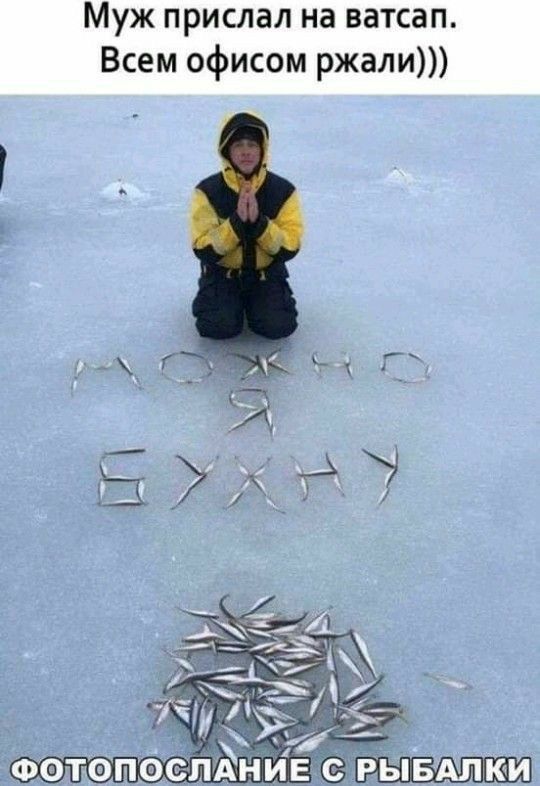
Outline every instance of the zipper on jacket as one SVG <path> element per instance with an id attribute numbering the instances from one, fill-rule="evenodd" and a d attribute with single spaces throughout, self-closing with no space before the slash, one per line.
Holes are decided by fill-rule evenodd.
<path id="1" fill-rule="evenodd" d="M 254 239 L 249 237 L 243 239 L 243 267 L 254 270 L 256 267 L 256 243 Z"/>

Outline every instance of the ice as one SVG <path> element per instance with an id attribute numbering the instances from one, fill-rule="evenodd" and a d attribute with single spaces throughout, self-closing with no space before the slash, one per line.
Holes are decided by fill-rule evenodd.
<path id="1" fill-rule="evenodd" d="M 0 208 L 2 402 L 1 601 L 2 606 L 0 780 L 9 782 L 6 768 L 17 756 L 168 756 L 193 754 L 186 732 L 171 720 L 154 732 L 146 702 L 157 698 L 171 666 L 161 647 L 171 648 L 196 627 L 174 607 L 215 608 L 219 597 L 229 592 L 233 608 L 246 607 L 263 594 L 277 594 L 275 609 L 292 614 L 332 607 L 332 624 L 358 628 L 385 680 L 381 695 L 404 704 L 410 724 L 393 722 L 385 743 L 324 745 L 314 753 L 313 784 L 322 783 L 315 763 L 329 755 L 343 756 L 351 768 L 355 756 L 524 756 L 535 751 L 538 624 L 537 540 L 538 296 L 539 98 L 232 97 L 1 98 L 0 141 L 8 151 Z M 198 268 L 189 246 L 187 215 L 192 186 L 217 168 L 217 125 L 225 111 L 258 109 L 271 128 L 271 167 L 298 185 L 308 228 L 303 249 L 289 267 L 300 314 L 298 333 L 277 343 L 247 333 L 223 344 L 197 337 L 190 310 Z M 100 457 L 105 451 L 144 446 L 146 453 L 113 462 L 116 472 L 146 477 L 145 506 L 123 509 L 97 506 Z M 227 435 L 226 431 L 244 413 L 229 404 L 229 391 L 253 385 L 266 389 L 277 430 L 273 441 L 262 417 Z M 200 384 L 176 385 L 159 372 L 159 358 L 181 350 L 202 354 L 215 367 Z M 434 367 L 429 381 L 411 386 L 391 380 L 379 370 L 384 352 L 415 352 Z M 281 515 L 253 487 L 228 511 L 224 507 L 243 481 L 234 456 L 251 470 L 270 460 L 262 480 Z M 279 362 L 292 371 L 240 380 L 248 365 L 228 353 L 267 356 L 280 347 Z M 345 498 L 329 477 L 311 478 L 305 503 L 291 455 L 307 470 L 324 467 L 326 451 L 339 467 Z M 75 362 L 102 363 L 121 355 L 144 386 L 139 391 L 117 364 L 107 372 L 84 370 L 74 397 L 69 393 Z M 202 468 L 219 453 L 215 469 L 176 510 L 169 510 L 195 475 L 175 457 L 178 452 Z M 388 456 L 397 443 L 400 465 L 384 503 L 377 507 L 386 471 L 360 448 Z M 117 176 L 152 198 L 108 201 L 100 193 Z M 329 361 L 350 353 L 354 380 L 341 368 L 313 369 L 312 352 Z M 456 675 L 474 688 L 456 692 L 423 676 L 424 672 Z M 205 364 L 195 358 L 169 366 L 174 374 L 200 374 Z M 405 189 L 385 181 L 395 166 L 414 178 Z"/>

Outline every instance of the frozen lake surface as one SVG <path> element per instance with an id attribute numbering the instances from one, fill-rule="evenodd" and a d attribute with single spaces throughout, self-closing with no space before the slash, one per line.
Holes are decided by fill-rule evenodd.
<path id="1" fill-rule="evenodd" d="M 261 595 L 276 594 L 275 608 L 289 615 L 331 608 L 335 629 L 358 628 L 385 678 L 379 696 L 404 704 L 409 724 L 391 722 L 387 740 L 369 744 L 327 743 L 314 753 L 313 784 L 322 784 L 315 763 L 329 755 L 389 757 L 532 756 L 538 741 L 538 478 L 538 297 L 540 100 L 533 98 L 162 98 L 0 98 L 0 141 L 9 152 L 0 204 L 2 425 L 0 731 L 1 781 L 9 781 L 9 762 L 20 757 L 193 755 L 187 731 L 172 719 L 155 731 L 146 702 L 157 698 L 174 665 L 163 652 L 200 627 L 174 607 L 211 608 L 228 592 L 232 608 L 246 608 Z M 308 229 L 303 250 L 289 265 L 301 326 L 291 338 L 273 343 L 248 333 L 221 344 L 197 337 L 190 311 L 198 270 L 188 242 L 187 213 L 192 186 L 217 169 L 216 132 L 223 113 L 248 108 L 261 112 L 271 130 L 271 168 L 298 185 Z M 133 509 L 96 505 L 101 453 L 135 446 L 147 452 L 109 462 L 116 471 L 146 477 L 145 506 Z M 266 388 L 276 422 L 274 441 L 260 418 L 228 435 L 227 429 L 246 413 L 229 405 L 229 391 L 247 384 Z M 159 374 L 159 357 L 179 349 L 204 354 L 215 371 L 200 384 L 179 387 Z M 434 367 L 429 382 L 409 386 L 390 380 L 378 369 L 384 352 L 416 351 Z M 271 509 L 254 487 L 229 511 L 224 506 L 243 481 L 233 456 L 253 469 L 272 456 L 263 480 L 285 516 Z M 313 479 L 305 503 L 290 455 L 308 470 L 324 467 L 326 450 L 338 464 L 346 497 L 326 477 Z M 292 372 L 240 379 L 248 366 L 229 352 L 269 354 L 280 347 L 279 360 Z M 101 363 L 124 356 L 144 386 L 139 391 L 121 369 L 82 372 L 74 397 L 69 390 L 76 359 Z M 174 511 L 169 509 L 195 475 L 174 456 L 178 453 L 203 466 L 219 453 L 215 471 Z M 400 465 L 386 501 L 377 507 L 386 471 L 360 449 L 388 455 L 397 443 Z M 318 378 L 310 358 L 315 350 L 323 360 L 351 356 L 354 380 L 341 368 L 325 368 Z M 460 692 L 425 678 L 425 671 L 450 674 L 474 687 Z M 169 367 L 180 375 L 201 373 L 201 362 L 184 356 Z M 113 192 L 118 179 L 127 185 L 118 199 Z"/>

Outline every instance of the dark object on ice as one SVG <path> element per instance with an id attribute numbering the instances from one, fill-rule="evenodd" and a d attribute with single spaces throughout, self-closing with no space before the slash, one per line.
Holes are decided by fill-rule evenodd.
<path id="1" fill-rule="evenodd" d="M 7 154 L 5 149 L 1 144 L 0 146 L 0 189 L 1 191 L 3 181 L 4 167 Z"/>
<path id="2" fill-rule="evenodd" d="M 218 339 L 232 338 L 242 332 L 245 312 L 249 326 L 252 331 L 269 339 L 276 339 L 286 337 L 295 331 L 297 326 L 297 315 L 296 302 L 286 278 L 288 273 L 283 263 L 275 263 L 265 271 L 245 270 L 240 274 L 234 271 L 228 271 L 218 266 L 203 265 L 197 294 L 193 302 L 192 311 L 196 319 L 197 330 L 201 336 Z"/>

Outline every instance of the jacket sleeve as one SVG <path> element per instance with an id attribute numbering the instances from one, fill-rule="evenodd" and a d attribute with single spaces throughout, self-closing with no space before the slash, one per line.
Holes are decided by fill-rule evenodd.
<path id="1" fill-rule="evenodd" d="M 220 219 L 205 193 L 199 189 L 195 189 L 192 199 L 190 217 L 190 228 L 192 247 L 196 256 L 205 264 L 218 264 L 223 257 L 232 252 L 243 240 L 243 224 L 235 212 L 225 220 Z"/>
<path id="2" fill-rule="evenodd" d="M 273 220 L 261 215 L 254 227 L 253 231 L 257 244 L 269 255 L 273 258 L 272 262 L 285 262 L 293 258 L 299 252 L 304 229 L 301 207 L 298 194 L 296 189 L 284 203 Z"/>

